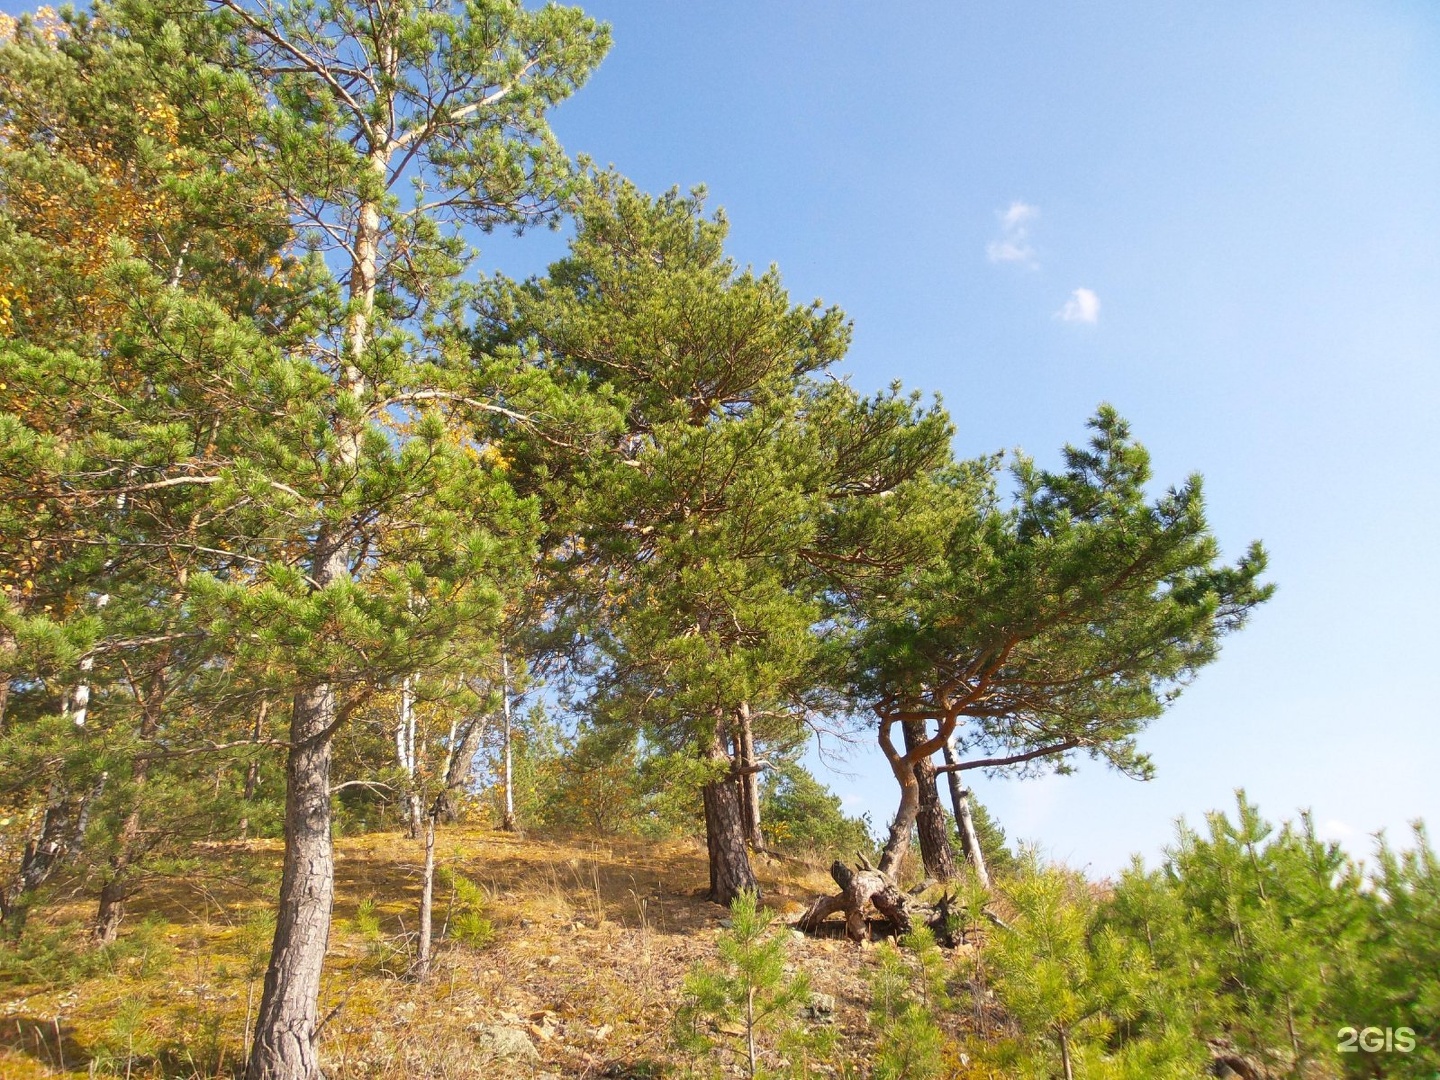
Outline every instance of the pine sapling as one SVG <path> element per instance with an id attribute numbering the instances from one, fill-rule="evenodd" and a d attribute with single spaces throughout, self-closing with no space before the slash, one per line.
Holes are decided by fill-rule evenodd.
<path id="1" fill-rule="evenodd" d="M 769 1069 L 762 1064 L 769 1056 L 763 1043 L 780 1041 L 797 1023 L 797 1011 L 811 994 L 805 973 L 787 974 L 784 932 L 772 931 L 772 914 L 759 908 L 754 892 L 743 892 L 731 903 L 731 927 L 720 936 L 718 962 L 695 967 L 685 979 L 682 1004 L 675 1017 L 677 1039 L 684 1048 L 699 1056 L 720 1047 L 739 1058 L 745 1075 L 751 1078 L 785 1075 L 785 1071 Z M 733 1038 L 738 1047 L 717 1036 Z"/>
<path id="2" fill-rule="evenodd" d="M 879 963 L 871 979 L 872 1001 L 870 1020 L 876 1034 L 876 1055 L 872 1075 L 878 1080 L 927 1080 L 944 1075 L 943 1040 L 936 1014 L 948 1006 L 943 957 L 930 930 L 919 926 L 901 940 L 901 948 L 888 941 L 879 949 Z"/>

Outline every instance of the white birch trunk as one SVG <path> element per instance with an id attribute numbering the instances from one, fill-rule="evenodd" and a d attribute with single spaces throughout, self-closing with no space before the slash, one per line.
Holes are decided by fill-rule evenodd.
<path id="1" fill-rule="evenodd" d="M 503 771 L 504 811 L 502 827 L 505 831 L 516 831 L 517 824 L 514 806 L 513 780 L 512 725 L 509 665 L 508 658 L 502 655 L 502 693 L 503 731 Z"/>

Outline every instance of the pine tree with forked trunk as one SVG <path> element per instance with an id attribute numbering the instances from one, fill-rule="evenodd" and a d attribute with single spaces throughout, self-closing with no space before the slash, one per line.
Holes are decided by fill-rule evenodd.
<path id="1" fill-rule="evenodd" d="M 1114 410 L 1104 405 L 1089 423 L 1094 435 L 1086 448 L 1066 447 L 1063 471 L 1043 471 L 1021 456 L 1012 467 L 1018 488 L 1012 503 L 1003 506 L 995 493 L 993 459 L 938 471 L 914 496 L 934 542 L 901 573 L 848 596 L 841 615 L 855 631 L 847 681 L 854 700 L 866 703 L 876 717 L 878 741 L 902 792 L 879 866 L 889 874 L 901 863 L 923 804 L 917 766 L 948 774 L 973 769 L 1069 769 L 1075 755 L 1084 753 L 1134 777 L 1148 778 L 1152 769 L 1135 738 L 1201 669 L 1216 659 L 1222 638 L 1240 627 L 1273 588 L 1260 582 L 1267 558 L 1257 543 L 1233 565 L 1224 564 L 1205 518 L 1199 476 L 1148 501 L 1149 457 Z M 934 755 L 953 742 L 954 761 L 931 766 Z"/>

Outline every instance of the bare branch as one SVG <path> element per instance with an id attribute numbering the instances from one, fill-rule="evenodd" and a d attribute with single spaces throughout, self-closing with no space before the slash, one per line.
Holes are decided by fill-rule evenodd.
<path id="1" fill-rule="evenodd" d="M 946 764 L 935 766 L 935 773 L 944 773 L 964 771 L 981 768 L 999 767 L 1021 763 L 1041 757 L 1059 754 L 1078 747 L 1080 741 L 1071 739 L 1037 748 L 1033 750 L 1011 756 L 990 758 Z"/>

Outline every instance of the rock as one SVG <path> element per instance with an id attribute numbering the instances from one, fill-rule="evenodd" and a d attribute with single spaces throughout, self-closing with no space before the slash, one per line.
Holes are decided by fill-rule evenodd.
<path id="1" fill-rule="evenodd" d="M 496 1058 L 536 1065 L 540 1063 L 540 1054 L 525 1031 L 501 1025 L 490 1025 L 481 1027 L 476 1035 L 482 1047 L 489 1051 Z"/>
<path id="2" fill-rule="evenodd" d="M 807 1017 L 818 1020 L 833 1016 L 836 1004 L 834 996 L 817 992 L 811 994 L 808 1004 L 802 1008 L 802 1013 Z"/>

